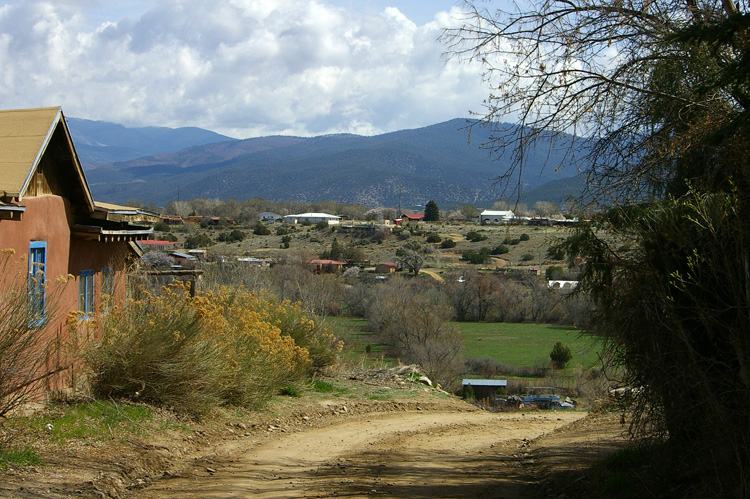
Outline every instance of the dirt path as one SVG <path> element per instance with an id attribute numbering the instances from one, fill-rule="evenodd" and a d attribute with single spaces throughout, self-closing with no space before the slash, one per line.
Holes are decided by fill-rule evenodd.
<path id="1" fill-rule="evenodd" d="M 300 430 L 242 446 L 222 461 L 195 466 L 176 477 L 166 477 L 151 483 L 147 488 L 131 491 L 131 497 L 158 498 L 253 497 L 264 498 L 311 497 L 466 498 L 537 498 L 540 491 L 524 460 L 526 448 L 531 440 L 581 419 L 586 413 L 568 412 L 489 413 L 485 412 L 408 411 L 357 415 L 328 426 Z"/>
<path id="2" fill-rule="evenodd" d="M 419 271 L 421 272 L 419 273 L 430 276 L 432 278 L 437 281 L 442 282 L 444 281 L 443 277 L 433 271 L 423 269 Z"/>

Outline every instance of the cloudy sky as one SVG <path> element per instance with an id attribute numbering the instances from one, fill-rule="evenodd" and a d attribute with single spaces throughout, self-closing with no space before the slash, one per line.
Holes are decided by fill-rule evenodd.
<path id="1" fill-rule="evenodd" d="M 444 58 L 446 47 L 436 40 L 446 26 L 456 26 L 461 15 L 459 0 L 52 0 L 48 1 L 20 0 L 0 4 L 0 109 L 62 105 L 66 116 L 116 122 L 129 126 L 197 126 L 240 138 L 277 134 L 313 135 L 343 132 L 370 134 L 423 126 L 470 114 L 469 110 L 480 111 L 488 90 L 482 83 L 479 68 Z"/>

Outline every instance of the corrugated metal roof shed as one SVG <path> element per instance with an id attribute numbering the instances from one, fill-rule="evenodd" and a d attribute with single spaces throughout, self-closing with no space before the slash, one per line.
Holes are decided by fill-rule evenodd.
<path id="1" fill-rule="evenodd" d="M 464 386 L 468 385 L 475 386 L 502 387 L 506 387 L 508 382 L 505 380 L 498 380 L 476 379 L 463 379 L 462 385 Z"/>

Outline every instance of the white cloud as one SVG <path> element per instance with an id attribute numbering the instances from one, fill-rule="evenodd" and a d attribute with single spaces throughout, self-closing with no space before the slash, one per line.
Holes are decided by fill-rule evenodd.
<path id="1" fill-rule="evenodd" d="M 469 109 L 478 109 L 487 92 L 480 84 L 479 68 L 446 62 L 442 54 L 447 48 L 436 41 L 446 23 L 452 22 L 449 13 L 440 13 L 429 23 L 417 25 L 395 7 L 359 13 L 318 0 L 232 0 L 219 3 L 190 0 L 163 0 L 137 4 L 145 10 L 137 16 L 116 8 L 117 19 L 91 15 L 92 2 L 62 2 L 23 2 L 0 6 L 0 100 L 3 108 L 61 105 L 68 116 L 113 121 L 129 125 L 198 126 L 241 137 L 281 133 L 305 135 L 340 132 L 373 133 L 420 126 L 467 115 Z"/>

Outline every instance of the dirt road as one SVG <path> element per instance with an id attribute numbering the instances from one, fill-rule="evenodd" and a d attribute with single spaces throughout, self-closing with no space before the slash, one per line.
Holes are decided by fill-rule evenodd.
<path id="1" fill-rule="evenodd" d="M 199 464 L 175 476 L 168 476 L 150 483 L 148 487 L 131 491 L 131 497 L 162 498 L 252 497 L 257 498 L 323 497 L 452 498 L 526 498 L 539 497 L 540 490 L 528 468 L 528 448 L 531 440 L 581 419 L 586 415 L 580 412 L 548 412 L 504 413 L 441 411 L 408 411 L 355 415 L 328 426 L 297 429 L 290 433 L 278 433 L 271 438 L 247 442 L 220 461 Z"/>

